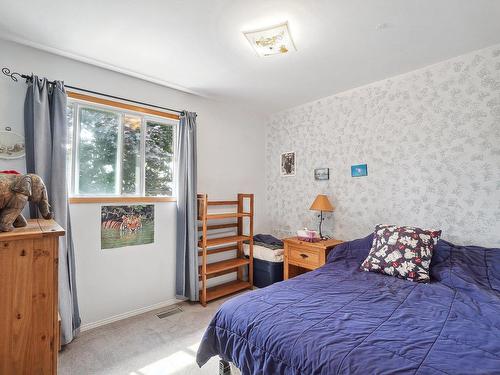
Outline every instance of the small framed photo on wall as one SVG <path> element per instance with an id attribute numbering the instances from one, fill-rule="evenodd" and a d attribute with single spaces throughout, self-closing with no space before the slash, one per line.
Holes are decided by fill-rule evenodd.
<path id="1" fill-rule="evenodd" d="M 292 152 L 286 152 L 281 154 L 280 161 L 280 173 L 282 177 L 293 176 L 295 176 L 296 172 L 296 155 L 295 151 L 290 151 Z"/>
<path id="2" fill-rule="evenodd" d="M 329 168 L 316 168 L 318 169 L 314 169 L 314 174 L 315 180 L 329 180 Z"/>
<path id="3" fill-rule="evenodd" d="M 356 165 L 352 165 L 351 168 L 351 176 L 354 177 L 363 177 L 368 175 L 367 164 L 360 164 Z"/>

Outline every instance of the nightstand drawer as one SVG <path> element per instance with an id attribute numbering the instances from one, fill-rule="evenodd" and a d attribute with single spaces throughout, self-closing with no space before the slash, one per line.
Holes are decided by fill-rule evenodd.
<path id="1" fill-rule="evenodd" d="M 286 280 L 308 271 L 317 269 L 325 264 L 329 252 L 336 246 L 343 242 L 341 240 L 333 239 L 323 240 L 318 242 L 312 243 L 299 240 L 297 237 L 293 237 L 283 239 L 285 252 L 284 265 L 284 279 Z"/>
<path id="2" fill-rule="evenodd" d="M 299 263 L 303 265 L 308 265 L 314 268 L 318 267 L 320 264 L 320 256 L 319 252 L 302 248 L 290 246 L 288 256 L 289 254 L 289 261 L 295 263 Z"/>

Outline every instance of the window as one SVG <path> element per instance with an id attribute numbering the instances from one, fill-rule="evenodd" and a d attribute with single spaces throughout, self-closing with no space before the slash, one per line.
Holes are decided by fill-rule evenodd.
<path id="1" fill-rule="evenodd" d="M 76 100 L 68 100 L 67 114 L 70 140 L 68 148 L 68 171 L 71 195 L 86 197 L 145 197 L 172 196 L 174 187 L 173 175 L 174 141 L 177 121 L 107 106 L 102 106 Z"/>

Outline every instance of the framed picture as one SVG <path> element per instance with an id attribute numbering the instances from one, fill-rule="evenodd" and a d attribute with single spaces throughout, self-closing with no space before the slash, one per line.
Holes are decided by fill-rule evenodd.
<path id="1" fill-rule="evenodd" d="M 11 128 L 7 126 L 4 131 L 0 131 L 0 159 L 15 159 L 23 157 L 25 154 L 25 141 L 23 136 L 17 133 L 11 131 Z"/>
<path id="2" fill-rule="evenodd" d="M 293 152 L 286 152 L 281 154 L 280 163 L 280 172 L 281 176 L 295 176 L 296 172 L 296 156 L 295 151 L 291 151 Z"/>
<path id="3" fill-rule="evenodd" d="M 366 176 L 368 175 L 367 168 L 367 164 L 361 164 L 357 165 L 352 165 L 351 168 L 351 176 L 354 177 L 359 177 Z"/>
<path id="4" fill-rule="evenodd" d="M 314 174 L 315 180 L 329 180 L 329 168 L 316 168 L 318 169 L 314 169 Z"/>
<path id="5" fill-rule="evenodd" d="M 149 244 L 154 242 L 154 205 L 129 205 L 125 206 L 101 206 L 101 249 L 107 249 L 130 246 Z"/>

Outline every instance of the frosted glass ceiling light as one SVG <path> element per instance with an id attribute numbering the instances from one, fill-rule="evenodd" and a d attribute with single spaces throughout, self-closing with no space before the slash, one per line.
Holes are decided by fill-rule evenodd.
<path id="1" fill-rule="evenodd" d="M 246 32 L 243 33 L 259 56 L 268 56 L 286 53 L 290 51 L 295 51 L 296 49 L 290 34 L 287 21 L 285 23 L 275 26 L 258 30 Z"/>

